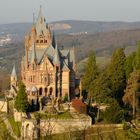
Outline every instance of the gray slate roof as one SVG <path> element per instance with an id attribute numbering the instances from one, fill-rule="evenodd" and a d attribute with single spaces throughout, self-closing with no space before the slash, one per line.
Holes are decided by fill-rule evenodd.
<path id="1" fill-rule="evenodd" d="M 29 64 L 36 62 L 36 64 L 40 64 L 44 58 L 48 57 L 48 58 L 52 64 L 57 65 L 59 65 L 60 63 L 61 69 L 66 70 L 70 70 L 74 68 L 75 59 L 74 55 L 74 51 L 72 50 L 60 50 L 57 48 L 57 44 L 55 38 L 55 34 L 53 33 L 52 41 L 52 45 L 46 48 L 39 48 L 35 46 L 35 44 L 33 45 L 32 50 L 28 50 L 28 58 Z M 37 34 L 38 35 L 44 35 L 42 36 L 48 35 L 49 30 L 44 17 L 42 13 L 42 9 L 40 8 L 39 14 L 35 26 Z M 24 60 L 24 64 L 26 63 L 25 60 L 26 60 L 24 56 L 23 62 Z"/>
<path id="2" fill-rule="evenodd" d="M 14 64 L 13 69 L 11 75 L 12 76 L 17 78 L 16 69 Z"/>
<path id="3" fill-rule="evenodd" d="M 53 60 L 53 64 L 58 65 L 60 65 L 60 56 L 59 51 L 57 45 L 58 44 L 56 44 L 54 56 Z"/>
<path id="4" fill-rule="evenodd" d="M 69 70 L 74 68 L 74 62 L 75 64 L 74 51 L 72 50 L 58 50 L 57 45 L 55 49 L 54 48 L 51 44 L 48 48 L 35 48 L 36 56 L 36 63 L 39 64 L 41 63 L 44 58 L 48 57 L 48 58 L 52 64 L 56 65 L 57 63 L 57 65 L 60 64 L 61 68 L 64 70 Z M 34 53 L 34 49 L 33 51 L 31 50 L 29 50 L 28 53 L 28 58 L 30 65 L 32 62 L 32 57 Z"/>
<path id="5" fill-rule="evenodd" d="M 42 8 L 40 7 L 39 15 L 38 16 L 37 21 L 35 26 L 36 28 L 37 35 L 43 35 L 43 36 L 47 35 L 48 31 L 47 28 L 46 21 L 42 13 Z"/>

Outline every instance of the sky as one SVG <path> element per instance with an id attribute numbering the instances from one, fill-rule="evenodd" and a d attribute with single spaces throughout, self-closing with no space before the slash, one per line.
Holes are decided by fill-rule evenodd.
<path id="1" fill-rule="evenodd" d="M 33 13 L 35 13 L 36 17 L 37 17 L 40 6 L 41 5 L 42 5 L 43 13 L 46 18 L 47 22 L 49 22 L 61 20 L 69 20 L 73 19 L 78 20 L 82 20 L 103 21 L 129 21 L 131 22 L 136 21 L 140 21 L 140 0 L 0 0 L 0 23 L 27 22 L 32 22 Z"/>

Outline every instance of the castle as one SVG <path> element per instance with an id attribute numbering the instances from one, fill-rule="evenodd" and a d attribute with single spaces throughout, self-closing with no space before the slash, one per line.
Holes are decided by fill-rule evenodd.
<path id="1" fill-rule="evenodd" d="M 33 22 L 32 28 L 31 32 L 27 35 L 25 37 L 25 48 L 21 63 L 21 79 L 24 84 L 25 84 L 28 97 L 29 101 L 34 102 L 41 98 L 46 97 L 48 96 L 53 98 L 62 97 L 68 96 L 70 100 L 74 98 L 75 96 L 75 83 L 76 79 L 75 60 L 75 52 L 73 47 L 71 50 L 63 50 L 65 49 L 60 50 L 57 45 L 57 41 L 56 41 L 54 32 L 52 31 L 50 25 L 46 24 L 46 20 L 43 15 L 42 13 L 42 9 L 40 8 L 39 14 L 36 22 Z M 15 67 L 14 66 L 13 71 L 11 77 L 11 88 L 12 88 L 16 89 L 17 85 L 17 76 L 15 71 Z"/>

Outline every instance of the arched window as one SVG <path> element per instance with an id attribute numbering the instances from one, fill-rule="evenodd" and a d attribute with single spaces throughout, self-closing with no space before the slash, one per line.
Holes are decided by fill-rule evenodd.
<path id="1" fill-rule="evenodd" d="M 47 40 L 44 40 L 44 43 L 47 43 Z"/>
<path id="2" fill-rule="evenodd" d="M 48 91 L 47 86 L 44 90 L 46 94 Z"/>
<path id="3" fill-rule="evenodd" d="M 42 95 L 42 88 L 39 88 L 39 95 Z"/>
<path id="4" fill-rule="evenodd" d="M 36 43 L 39 43 L 39 40 L 37 40 Z"/>
<path id="5" fill-rule="evenodd" d="M 40 43 L 43 43 L 43 40 L 40 40 Z"/>
<path id="6" fill-rule="evenodd" d="M 52 95 L 53 89 L 54 88 L 50 87 L 49 94 Z"/>
<path id="7" fill-rule="evenodd" d="M 47 96 L 48 89 L 47 86 L 44 90 L 45 92 L 45 96 Z"/>

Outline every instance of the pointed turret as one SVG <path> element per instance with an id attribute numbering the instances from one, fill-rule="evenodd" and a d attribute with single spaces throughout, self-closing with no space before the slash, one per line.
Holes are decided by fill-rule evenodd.
<path id="1" fill-rule="evenodd" d="M 42 13 L 42 6 L 40 4 L 39 16 L 38 14 L 38 19 L 42 17 L 44 17 Z"/>
<path id="2" fill-rule="evenodd" d="M 11 75 L 11 89 L 14 85 L 14 87 L 17 87 L 17 77 L 15 65 L 14 64 L 13 69 Z"/>
<path id="3" fill-rule="evenodd" d="M 37 19 L 36 26 L 37 35 L 42 35 L 42 32 L 45 36 L 47 33 L 46 22 L 45 18 L 42 13 L 42 6 L 40 6 L 40 9 L 39 14 Z"/>
<path id="4" fill-rule="evenodd" d="M 32 52 L 31 63 L 36 63 L 37 57 L 36 59 L 36 55 L 35 42 L 32 47 Z"/>
<path id="5" fill-rule="evenodd" d="M 52 46 L 55 47 L 56 46 L 55 33 L 53 30 L 52 42 Z"/>
<path id="6" fill-rule="evenodd" d="M 33 27 L 35 24 L 35 14 L 33 12 Z"/>
<path id="7" fill-rule="evenodd" d="M 76 50 L 74 45 L 73 48 L 73 55 L 74 59 L 73 63 L 73 67 L 76 73 L 77 71 L 76 58 Z"/>
<path id="8" fill-rule="evenodd" d="M 60 60 L 59 51 L 57 45 L 57 44 L 56 42 L 55 51 L 53 62 L 54 65 L 59 66 L 60 64 Z"/>
<path id="9" fill-rule="evenodd" d="M 15 65 L 14 64 L 13 69 L 11 75 L 11 77 L 15 77 L 17 80 L 17 77 Z"/>

